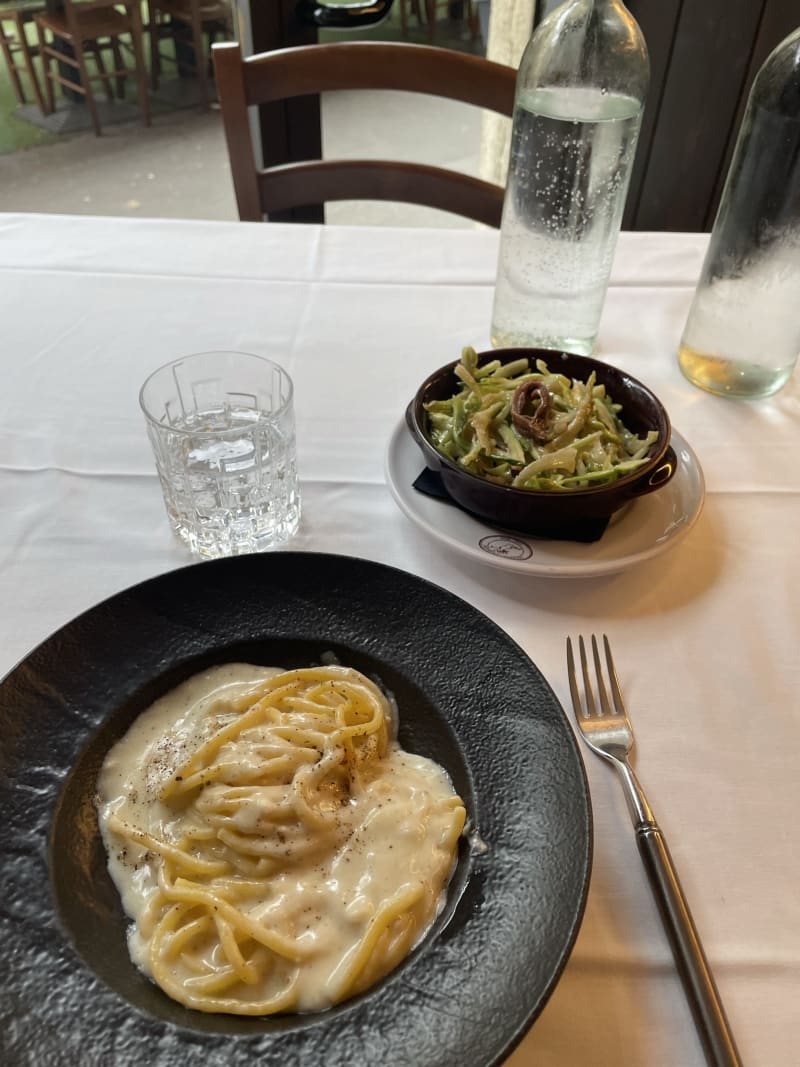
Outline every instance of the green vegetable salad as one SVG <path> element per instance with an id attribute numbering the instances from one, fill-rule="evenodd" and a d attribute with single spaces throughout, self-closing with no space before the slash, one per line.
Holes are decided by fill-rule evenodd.
<path id="1" fill-rule="evenodd" d="M 619 416 L 620 409 L 592 373 L 585 382 L 550 372 L 545 362 L 537 359 L 534 371 L 525 357 L 503 365 L 498 359 L 478 367 L 475 349 L 465 348 L 455 370 L 463 385 L 453 397 L 426 403 L 430 437 L 437 449 L 472 473 L 502 485 L 531 490 L 573 490 L 613 482 L 637 470 L 648 461 L 650 448 L 659 436 L 654 429 L 639 438 L 625 427 Z"/>

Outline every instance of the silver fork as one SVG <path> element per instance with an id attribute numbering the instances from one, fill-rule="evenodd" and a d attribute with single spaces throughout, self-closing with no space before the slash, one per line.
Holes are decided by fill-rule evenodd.
<path id="1" fill-rule="evenodd" d="M 571 639 L 567 637 L 567 659 L 570 690 L 577 723 L 584 740 L 593 751 L 610 762 L 621 776 L 640 851 L 704 1049 L 707 1062 L 715 1067 L 741 1067 L 741 1063 L 719 995 L 665 841 L 628 759 L 634 743 L 633 730 L 626 711 L 607 636 L 603 636 L 607 672 L 613 703 L 609 698 L 604 680 L 597 640 L 592 634 L 591 642 L 599 704 L 595 701 L 583 636 L 578 641 L 584 697 L 582 702 Z"/>

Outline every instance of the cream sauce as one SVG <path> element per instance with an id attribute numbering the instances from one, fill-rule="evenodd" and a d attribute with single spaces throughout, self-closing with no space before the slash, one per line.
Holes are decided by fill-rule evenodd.
<path id="1" fill-rule="evenodd" d="M 247 914 L 305 947 L 308 957 L 295 965 L 281 959 L 269 981 L 284 981 L 292 968 L 296 988 L 291 1010 L 318 1011 L 366 987 L 393 968 L 424 935 L 441 908 L 455 858 L 455 838 L 463 825 L 464 811 L 444 770 L 431 760 L 406 752 L 393 740 L 384 759 L 377 760 L 361 785 L 336 812 L 336 820 L 319 831 L 325 836 L 304 858 L 301 849 L 293 856 L 290 824 L 283 862 L 278 858 L 257 895 L 248 897 Z M 109 828 L 113 815 L 164 842 L 176 844 L 188 826 L 202 825 L 202 818 L 191 804 L 160 800 L 161 790 L 198 746 L 235 718 L 232 703 L 281 670 L 230 663 L 197 674 L 155 702 L 109 752 L 98 779 L 99 826 L 109 855 L 109 870 L 132 922 L 128 939 L 131 958 L 145 974 L 153 974 L 146 918 L 148 904 L 158 892 L 158 857 Z M 409 921 L 390 928 L 378 943 L 354 988 L 342 990 L 342 979 L 379 907 L 406 889 L 421 889 L 421 898 L 409 913 Z M 235 828 L 247 834 L 276 833 L 262 805 L 270 800 L 255 793 L 235 811 Z M 262 984 L 240 987 L 243 1000 L 260 1000 L 271 993 Z M 259 759 L 255 748 L 247 759 Z"/>

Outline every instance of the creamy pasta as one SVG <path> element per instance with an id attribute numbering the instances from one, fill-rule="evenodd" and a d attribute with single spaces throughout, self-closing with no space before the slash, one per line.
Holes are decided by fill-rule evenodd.
<path id="1" fill-rule="evenodd" d="M 196 674 L 146 710 L 108 754 L 98 779 L 98 822 L 109 856 L 109 869 L 131 921 L 128 940 L 132 960 L 172 998 L 195 1010 L 248 1015 L 322 1010 L 365 989 L 396 966 L 420 940 L 440 910 L 465 820 L 465 808 L 444 771 L 434 762 L 401 749 L 394 738 L 394 712 L 382 691 L 359 671 L 335 665 L 287 671 L 231 663 Z"/>

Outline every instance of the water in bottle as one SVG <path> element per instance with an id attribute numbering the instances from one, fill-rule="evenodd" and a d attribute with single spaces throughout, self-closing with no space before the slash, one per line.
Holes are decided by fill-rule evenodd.
<path id="1" fill-rule="evenodd" d="M 516 105 L 507 191 L 505 201 L 492 327 L 492 343 L 499 347 L 533 345 L 587 354 L 593 349 L 626 196 L 641 117 L 641 103 L 635 98 L 594 87 L 539 88 L 520 95 Z"/>
<path id="2" fill-rule="evenodd" d="M 753 83 L 698 284 L 678 351 L 678 363 L 684 375 L 694 384 L 710 392 L 730 397 L 761 398 L 779 391 L 792 376 L 800 350 L 800 74 L 800 28 L 771 52 Z"/>
<path id="3" fill-rule="evenodd" d="M 537 26 L 521 60 L 517 78 L 508 175 L 504 200 L 491 335 L 496 347 L 540 347 L 589 354 L 594 347 L 629 184 L 649 77 L 649 59 L 641 30 L 621 0 L 566 0 Z"/>

